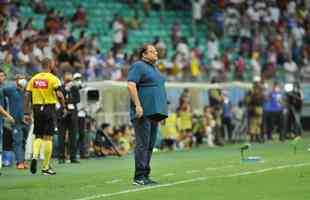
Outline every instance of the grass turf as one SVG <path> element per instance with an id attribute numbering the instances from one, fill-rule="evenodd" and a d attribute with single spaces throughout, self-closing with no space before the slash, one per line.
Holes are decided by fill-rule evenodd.
<path id="1" fill-rule="evenodd" d="M 13 168 L 4 168 L 0 177 L 0 199 L 6 200 L 17 199 L 33 200 L 66 199 L 72 200 L 83 199 L 104 199 L 133 200 L 146 199 L 150 200 L 169 199 L 185 200 L 189 199 L 202 200 L 208 199 L 217 200 L 235 199 L 242 200 L 305 200 L 310 199 L 310 154 L 307 150 L 310 146 L 310 138 L 306 138 L 299 142 L 295 156 L 291 142 L 281 143 L 277 142 L 262 144 L 254 144 L 245 156 L 261 156 L 265 162 L 259 163 L 241 163 L 239 145 L 228 145 L 222 148 L 211 149 L 204 146 L 190 151 L 167 152 L 154 154 L 152 164 L 153 169 L 152 176 L 161 184 L 155 188 L 131 186 L 134 163 L 132 155 L 121 158 L 114 157 L 99 159 L 82 160 L 82 164 L 68 164 L 60 165 L 54 160 L 53 167 L 58 172 L 56 176 L 31 175 L 29 171 L 18 171 Z M 308 163 L 304 166 L 294 167 L 295 164 Z M 115 193 L 110 196 L 101 196 L 99 195 Z M 260 174 L 261 169 L 267 170 Z M 122 194 L 118 194 L 122 191 L 128 191 Z M 247 172 L 251 173 L 246 175 L 242 174 Z M 98 198 L 92 198 L 98 194 Z M 231 177 L 234 173 L 236 176 Z"/>

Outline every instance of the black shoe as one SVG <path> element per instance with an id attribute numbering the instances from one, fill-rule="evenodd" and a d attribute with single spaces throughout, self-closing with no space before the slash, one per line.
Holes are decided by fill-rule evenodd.
<path id="1" fill-rule="evenodd" d="M 159 184 L 159 183 L 149 178 L 146 178 L 147 184 L 149 184 L 154 185 Z"/>
<path id="2" fill-rule="evenodd" d="M 81 162 L 75 159 L 73 161 L 72 159 L 70 163 L 75 164 L 79 164 Z"/>
<path id="3" fill-rule="evenodd" d="M 58 163 L 61 164 L 65 164 L 65 160 L 63 159 L 59 159 Z"/>
<path id="4" fill-rule="evenodd" d="M 48 170 L 44 170 L 40 171 L 42 172 L 42 175 L 56 175 L 56 171 L 55 173 L 52 169 L 46 169 Z"/>
<path id="5" fill-rule="evenodd" d="M 36 159 L 32 159 L 30 169 L 31 173 L 34 174 L 37 172 L 37 160 Z"/>
<path id="6" fill-rule="evenodd" d="M 140 186 L 138 185 L 142 186 L 147 185 L 150 183 L 144 178 L 140 178 L 138 179 L 134 179 L 133 184 L 134 185 Z"/>

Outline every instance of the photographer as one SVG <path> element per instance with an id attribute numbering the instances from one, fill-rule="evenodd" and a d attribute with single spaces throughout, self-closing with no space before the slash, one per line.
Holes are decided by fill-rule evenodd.
<path id="1" fill-rule="evenodd" d="M 65 154 L 65 141 L 67 130 L 69 135 L 68 147 L 70 156 L 71 163 L 79 163 L 76 157 L 77 151 L 77 144 L 78 122 L 78 116 L 77 105 L 80 101 L 80 92 L 79 94 L 80 87 L 75 80 L 71 72 L 66 72 L 64 75 L 64 84 L 60 87 L 64 95 L 66 103 L 66 108 L 68 112 L 64 116 L 60 109 L 59 112 L 59 163 L 64 165 L 66 159 Z"/>
<path id="2" fill-rule="evenodd" d="M 78 151 L 80 154 L 80 158 L 82 159 L 86 159 L 88 158 L 88 154 L 85 140 L 86 140 L 85 132 L 86 130 L 86 118 L 87 112 L 85 108 L 83 107 L 81 103 L 79 103 L 77 104 L 78 114 L 78 136 L 77 147 Z M 79 73 L 75 73 L 73 76 L 73 78 L 74 86 L 78 88 L 78 90 L 82 89 L 84 86 L 82 80 L 82 75 Z"/>
<path id="3" fill-rule="evenodd" d="M 303 103 L 303 95 L 302 91 L 298 82 L 293 83 L 295 84 L 288 84 L 285 86 L 287 102 L 287 110 L 288 108 L 287 117 L 287 128 L 288 134 L 293 133 L 294 136 L 301 136 L 302 132 L 302 127 L 300 119 L 301 111 Z"/>
<path id="4" fill-rule="evenodd" d="M 210 89 L 208 94 L 209 96 L 210 108 L 211 108 L 213 112 L 213 116 L 216 123 L 215 122 L 214 133 L 214 143 L 219 146 L 223 146 L 224 145 L 222 127 L 222 121 L 223 111 L 224 97 L 222 93 L 222 90 L 216 85 L 216 87 L 211 89 Z M 217 77 L 216 79 L 215 77 L 211 80 L 211 84 L 216 84 L 218 83 Z"/>

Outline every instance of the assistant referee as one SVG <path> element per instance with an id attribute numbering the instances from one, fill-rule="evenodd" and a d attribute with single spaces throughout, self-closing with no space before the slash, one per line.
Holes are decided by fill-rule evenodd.
<path id="1" fill-rule="evenodd" d="M 32 108 L 33 112 L 34 128 L 33 132 L 35 136 L 35 139 L 33 143 L 33 155 L 30 170 L 33 175 L 37 172 L 37 160 L 39 157 L 41 145 L 43 145 L 44 149 L 44 157 L 42 173 L 44 175 L 53 175 L 57 174 L 50 168 L 50 161 L 52 153 L 52 141 L 54 133 L 57 131 L 56 106 L 58 99 L 64 109 L 65 109 L 65 102 L 63 94 L 60 89 L 61 83 L 59 79 L 51 73 L 54 67 L 54 63 L 51 59 L 45 58 L 42 62 L 42 71 L 34 76 L 29 82 L 26 89 L 25 101 L 24 110 L 25 111 L 24 116 L 26 122 L 30 123 L 30 111 L 29 113 L 30 96 L 32 99 Z"/>

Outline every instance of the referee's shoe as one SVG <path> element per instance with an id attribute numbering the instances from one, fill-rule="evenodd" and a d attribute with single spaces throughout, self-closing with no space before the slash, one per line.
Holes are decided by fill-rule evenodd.
<path id="1" fill-rule="evenodd" d="M 32 159 L 31 163 L 30 168 L 31 173 L 34 174 L 37 172 L 37 159 Z"/>
<path id="2" fill-rule="evenodd" d="M 56 175 L 56 172 L 55 172 L 50 168 L 46 170 L 42 170 L 41 173 L 42 171 L 42 175 Z"/>

